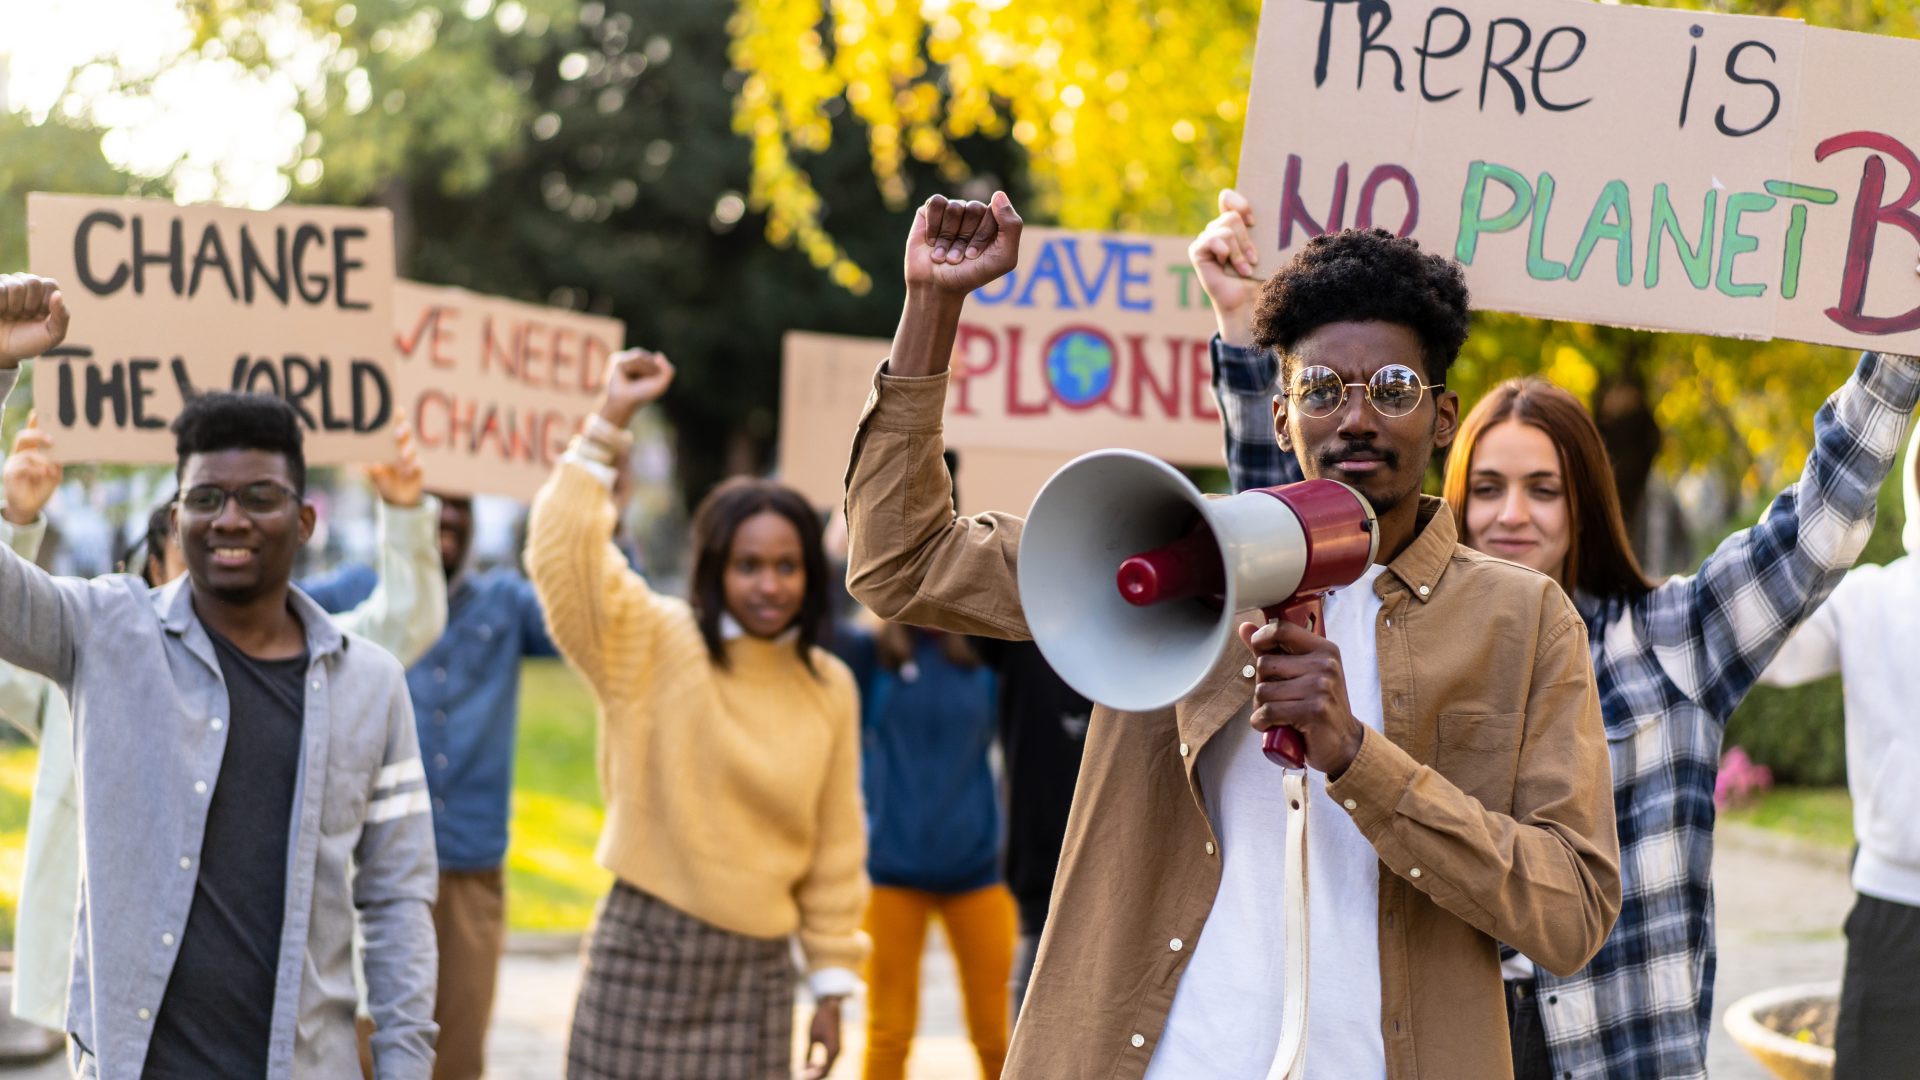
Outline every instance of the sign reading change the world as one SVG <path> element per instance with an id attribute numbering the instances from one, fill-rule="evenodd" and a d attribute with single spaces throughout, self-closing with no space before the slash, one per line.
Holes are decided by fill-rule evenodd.
<path id="1" fill-rule="evenodd" d="M 1269 0 L 1264 6 L 1240 166 L 1239 186 L 1255 205 L 1262 270 L 1270 272 L 1315 235 L 1348 226 L 1381 226 L 1465 263 L 1476 306 L 1539 316 L 1751 338 L 1781 337 L 1840 346 L 1920 353 L 1920 42 L 1814 28 L 1797 21 L 1560 0 Z"/>

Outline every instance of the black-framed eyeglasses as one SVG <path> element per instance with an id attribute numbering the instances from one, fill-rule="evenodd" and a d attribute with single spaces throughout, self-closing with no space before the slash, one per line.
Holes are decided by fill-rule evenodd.
<path id="1" fill-rule="evenodd" d="M 1406 416 L 1416 408 L 1427 391 L 1444 389 L 1444 383 L 1425 384 L 1420 375 L 1411 368 L 1400 364 L 1389 364 L 1377 370 L 1366 383 L 1346 383 L 1330 368 L 1319 365 L 1306 366 L 1296 372 L 1286 395 L 1306 417 L 1315 418 L 1327 417 L 1345 407 L 1349 387 L 1361 387 L 1374 409 L 1384 416 L 1396 418 Z"/>
<path id="2" fill-rule="evenodd" d="M 271 480 L 263 480 L 250 483 L 238 489 L 230 490 L 214 484 L 200 484 L 186 489 L 179 497 L 179 505 L 185 511 L 200 516 L 215 516 L 223 512 L 229 499 L 237 501 L 242 511 L 250 517 L 269 517 L 282 512 L 299 500 L 298 494 L 288 486 Z"/>

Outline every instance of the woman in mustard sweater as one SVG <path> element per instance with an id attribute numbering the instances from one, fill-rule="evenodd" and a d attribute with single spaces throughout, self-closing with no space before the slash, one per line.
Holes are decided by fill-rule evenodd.
<path id="1" fill-rule="evenodd" d="M 659 355 L 632 349 L 613 358 L 600 407 L 535 500 L 529 524 L 528 568 L 558 647 L 592 687 L 600 713 L 599 773 L 608 813 L 596 857 L 617 879 L 595 917 L 570 1039 L 568 1080 L 786 1080 L 790 1075 L 795 980 L 789 941 L 797 933 L 816 1001 L 807 1075 L 823 1077 L 840 1051 L 840 1000 L 853 989 L 868 946 L 860 928 L 867 895 L 856 690 L 845 665 L 815 645 L 828 608 L 825 562 L 813 513 L 799 494 L 772 482 L 737 479 L 720 486 L 695 511 L 692 601 L 656 594 L 613 545 L 612 467 L 631 443 L 625 428 L 638 409 L 663 395 L 674 369 Z"/>

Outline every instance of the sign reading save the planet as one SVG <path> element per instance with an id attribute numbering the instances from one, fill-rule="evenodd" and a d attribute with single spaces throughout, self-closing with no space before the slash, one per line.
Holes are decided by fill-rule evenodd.
<path id="1" fill-rule="evenodd" d="M 1027 228 L 1023 231 L 1019 265 L 1013 273 L 968 298 L 958 333 L 946 406 L 944 442 L 960 454 L 959 491 L 963 510 L 1024 511 L 1047 476 L 1080 452 L 1115 446 L 1134 448 L 1182 465 L 1217 466 L 1222 463 L 1222 431 L 1210 384 L 1209 342 L 1215 329 L 1210 307 L 1186 255 L 1187 238 Z M 852 435 L 888 341 L 789 333 L 783 353 L 780 476 L 821 506 L 839 503 Z"/>
<path id="2" fill-rule="evenodd" d="M 1180 464 L 1215 465 L 1221 461 L 1221 432 L 1211 388 L 1208 343 L 1215 329 L 1210 307 L 1186 255 L 1187 238 L 1069 231 L 1037 227 L 1024 230 L 1018 269 L 968 298 L 956 342 L 946 426 L 952 445 L 1077 452 L 1113 445 L 1138 449 Z"/>

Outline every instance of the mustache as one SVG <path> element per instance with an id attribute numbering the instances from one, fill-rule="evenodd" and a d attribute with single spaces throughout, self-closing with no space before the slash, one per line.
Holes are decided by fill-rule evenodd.
<path id="1" fill-rule="evenodd" d="M 1321 467 L 1330 468 L 1342 462 L 1358 460 L 1381 461 L 1390 468 L 1397 468 L 1399 461 L 1399 454 L 1392 449 L 1368 444 L 1349 444 L 1333 447 L 1320 451 L 1316 458 Z"/>

